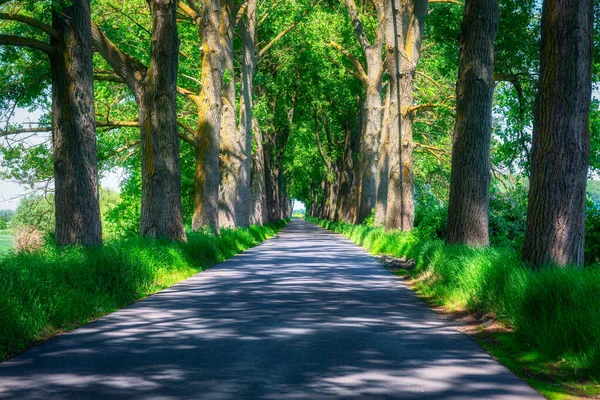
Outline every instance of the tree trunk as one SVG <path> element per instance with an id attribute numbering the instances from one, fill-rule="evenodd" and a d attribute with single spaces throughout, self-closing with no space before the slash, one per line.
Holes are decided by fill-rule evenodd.
<path id="1" fill-rule="evenodd" d="M 266 193 L 267 217 L 269 222 L 277 221 L 281 219 L 279 207 L 279 177 L 278 164 L 276 158 L 276 133 L 273 133 L 267 136 L 264 149 L 265 159 L 265 181 Z"/>
<path id="2" fill-rule="evenodd" d="M 142 155 L 142 196 L 141 229 L 142 235 L 152 237 L 163 237 L 173 240 L 186 240 L 181 209 L 179 143 L 177 127 L 176 99 L 179 43 L 176 24 L 176 3 L 172 1 L 163 1 L 153 0 L 149 2 L 153 21 L 153 31 L 150 62 L 150 69 L 135 58 L 121 51 L 92 22 L 92 38 L 94 47 L 129 88 L 134 95 L 138 108 Z"/>
<path id="3" fill-rule="evenodd" d="M 253 122 L 253 129 L 255 145 L 255 151 L 252 156 L 251 191 L 250 224 L 261 225 L 266 224 L 268 217 L 266 199 L 265 174 L 265 163 L 262 139 L 262 135 L 257 121 L 254 117 Z"/>
<path id="4" fill-rule="evenodd" d="M 340 219 L 351 224 L 356 218 L 356 214 L 358 206 L 359 172 L 360 163 L 358 162 L 360 155 L 360 130 L 355 128 L 349 121 L 346 127 L 346 133 L 344 149 L 344 153 L 342 161 L 342 169 L 340 181 L 340 202 L 339 206 L 340 212 Z M 359 118 L 355 125 L 359 127 L 362 126 L 360 113 L 358 113 Z"/>
<path id="5" fill-rule="evenodd" d="M 330 187 L 329 200 L 330 208 L 328 218 L 333 221 L 337 221 L 339 213 L 339 206 L 340 174 L 340 170 L 336 163 L 333 168 L 332 172 L 334 179 L 331 183 Z"/>
<path id="6" fill-rule="evenodd" d="M 53 149 L 55 188 L 55 215 L 56 221 L 55 240 L 58 245 L 81 244 L 89 246 L 102 244 L 102 234 L 99 203 L 94 102 L 92 71 L 92 47 L 89 0 L 73 0 L 70 6 L 59 9 L 53 9 L 53 27 L 60 35 L 60 40 L 52 39 L 51 44 L 56 48 L 51 58 L 52 86 Z"/>
<path id="7" fill-rule="evenodd" d="M 221 95 L 222 77 L 220 35 L 220 9 L 219 0 L 207 0 L 203 3 L 202 10 L 204 25 L 202 32 L 202 48 L 203 52 L 202 67 L 202 87 L 200 95 L 200 106 L 198 110 L 198 129 L 196 133 L 196 161 L 194 185 L 194 212 L 192 226 L 195 231 L 207 226 L 215 233 L 219 232 L 218 214 L 219 180 L 219 141 L 221 121 Z"/>
<path id="8" fill-rule="evenodd" d="M 146 76 L 143 95 L 140 109 L 142 165 L 142 201 L 141 234 L 147 237 L 163 237 L 173 240 L 186 240 L 182 217 L 180 178 L 180 166 L 176 95 L 177 84 L 179 42 L 176 23 L 177 6 L 175 1 L 161 1 L 155 0 L 150 3 L 153 23 L 152 45 L 150 59 L 150 67 Z"/>
<path id="9" fill-rule="evenodd" d="M 233 43 L 233 21 L 231 0 L 221 0 L 220 40 L 223 57 L 223 67 L 225 72 L 222 85 L 222 98 L 220 140 L 220 158 L 219 162 L 220 174 L 219 201 L 219 217 L 218 221 L 220 227 L 233 228 L 237 226 L 238 198 L 238 184 L 243 155 L 243 150 L 238 136 L 236 116 L 236 96 L 234 62 Z"/>
<path id="10" fill-rule="evenodd" d="M 256 61 L 255 36 L 256 26 L 257 21 L 256 16 L 257 0 L 249 0 L 242 21 L 242 35 L 243 54 L 240 105 L 241 115 L 238 130 L 240 148 L 242 149 L 243 155 L 238 182 L 238 200 L 239 208 L 237 211 L 237 226 L 247 226 L 250 222 L 251 214 L 257 211 L 252 209 L 248 205 L 254 203 L 251 199 L 251 183 L 253 178 L 251 171 L 251 157 L 253 130 L 254 126 L 258 127 L 258 122 L 253 124 L 253 79 L 255 71 Z M 264 197 L 264 160 L 261 160 L 261 168 L 263 191 Z M 261 158 L 262 156 L 262 136 L 261 139 Z"/>
<path id="11" fill-rule="evenodd" d="M 375 205 L 377 189 L 377 161 L 378 155 L 379 139 L 382 123 L 382 92 L 381 75 L 380 71 L 382 67 L 382 47 L 379 45 L 368 49 L 365 53 L 367 60 L 367 71 L 368 77 L 364 87 L 365 89 L 364 114 L 362 140 L 361 163 L 360 201 L 355 223 L 360 223 L 371 214 Z"/>
<path id="12" fill-rule="evenodd" d="M 461 243 L 472 246 L 489 245 L 488 225 L 489 203 L 489 189 L 491 176 L 490 149 L 492 126 L 492 104 L 494 88 L 493 72 L 494 62 L 494 43 L 498 29 L 499 11 L 498 0 L 467 0 L 465 4 L 460 39 L 460 48 L 459 71 L 456 89 L 457 96 L 456 115 L 453 138 L 450 190 L 446 241 L 453 244 Z"/>
<path id="13" fill-rule="evenodd" d="M 533 138 L 527 223 L 523 254 L 523 259 L 536 267 L 554 263 L 561 265 L 582 265 L 584 261 L 585 209 L 586 184 L 590 147 L 589 115 L 591 98 L 591 83 L 593 36 L 593 0 L 546 0 L 543 5 L 539 87 L 534 112 Z"/>
<path id="14" fill-rule="evenodd" d="M 388 152 L 389 140 L 389 126 L 390 112 L 389 108 L 390 98 L 390 92 L 388 89 L 386 96 L 382 126 L 379 142 L 379 150 L 376 179 L 377 191 L 375 211 L 374 226 L 384 226 L 385 224 L 387 204 L 388 188 L 389 160 Z"/>
<path id="15" fill-rule="evenodd" d="M 413 99 L 414 74 L 420 57 L 420 51 L 424 27 L 424 22 L 427 11 L 427 0 L 412 0 L 404 2 L 397 0 L 386 0 L 384 4 L 385 10 L 385 36 L 388 66 L 390 99 L 389 108 L 390 115 L 389 128 L 389 170 L 387 206 L 385 228 L 389 229 L 412 230 L 414 222 L 414 185 L 412 156 L 413 148 L 412 130 L 413 122 L 413 116 L 410 109 Z"/>

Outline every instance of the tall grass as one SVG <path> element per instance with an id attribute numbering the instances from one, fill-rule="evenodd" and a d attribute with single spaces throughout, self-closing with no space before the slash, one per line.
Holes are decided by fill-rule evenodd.
<path id="1" fill-rule="evenodd" d="M 415 259 L 416 265 L 410 276 L 419 281 L 418 286 L 422 293 L 451 308 L 469 310 L 487 313 L 512 328 L 523 343 L 540 352 L 545 358 L 564 365 L 570 369 L 600 376 L 600 271 L 598 267 L 580 268 L 548 268 L 538 272 L 529 269 L 521 261 L 518 253 L 512 248 L 470 248 L 463 246 L 446 245 L 442 240 L 432 240 L 418 231 L 407 233 L 396 231 L 387 232 L 379 228 L 308 218 L 309 221 L 341 234 L 374 253 Z"/>
<path id="2" fill-rule="evenodd" d="M 109 241 L 101 248 L 88 248 L 78 247 L 58 248 L 50 246 L 33 253 L 18 253 L 12 252 L 0 257 L 0 361 L 29 347 L 33 344 L 130 304 L 205 269 L 265 240 L 274 235 L 285 226 L 286 220 L 260 227 L 256 226 L 236 230 L 222 229 L 220 237 L 205 233 L 188 233 L 188 243 L 182 243 L 136 238 Z"/>

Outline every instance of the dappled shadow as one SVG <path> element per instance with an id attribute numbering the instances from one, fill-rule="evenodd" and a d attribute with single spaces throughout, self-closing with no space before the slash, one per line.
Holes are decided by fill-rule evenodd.
<path id="1" fill-rule="evenodd" d="M 293 220 L 286 229 L 273 239 L 157 294 L 68 334 L 63 335 L 0 365 L 0 398 L 103 398 L 294 399 L 298 398 L 527 399 L 538 398 L 534 391 L 497 363 L 470 340 L 436 316 L 406 287 L 374 261 L 366 252 L 351 243 L 302 220 Z"/>

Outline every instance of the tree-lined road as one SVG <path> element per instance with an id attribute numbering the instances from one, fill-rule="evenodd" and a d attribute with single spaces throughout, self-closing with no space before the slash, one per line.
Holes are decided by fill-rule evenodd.
<path id="1" fill-rule="evenodd" d="M 439 317 L 415 296 L 409 288 L 375 262 L 368 253 L 343 238 L 301 220 L 294 220 L 278 236 L 230 260 L 133 305 L 67 334 L 58 337 L 0 365 L 0 398 L 37 399 L 95 398 L 152 399 L 190 398 L 199 399 L 396 398 L 409 399 L 541 399 L 535 391 L 494 360 L 467 337 Z"/>

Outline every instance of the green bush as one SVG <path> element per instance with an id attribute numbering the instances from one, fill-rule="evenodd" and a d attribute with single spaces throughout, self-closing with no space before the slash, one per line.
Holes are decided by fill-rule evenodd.
<path id="1" fill-rule="evenodd" d="M 69 247 L 59 248 L 48 245 L 36 252 L 11 252 L 0 258 L 0 361 L 25 349 L 35 343 L 86 323 L 93 319 L 123 307 L 171 285 L 259 243 L 274 234 L 285 226 L 286 221 L 261 226 L 255 226 L 235 230 L 223 229 L 220 236 L 204 233 L 189 232 L 187 243 L 135 238 L 108 240 L 102 248 Z"/>
<path id="2" fill-rule="evenodd" d="M 517 251 L 510 247 L 473 248 L 446 245 L 442 240 L 433 240 L 418 230 L 412 232 L 386 231 L 378 228 L 307 218 L 311 222 L 342 234 L 374 253 L 413 258 L 417 266 L 410 272 L 413 278 L 418 278 L 420 291 L 446 306 L 456 309 L 465 309 L 486 313 L 513 328 L 522 341 L 548 358 L 575 371 L 587 371 L 597 376 L 600 372 L 600 276 L 598 268 L 549 268 L 536 272 L 524 266 Z"/>
<path id="3" fill-rule="evenodd" d="M 600 206 L 588 200 L 586 212 L 586 223 L 585 246 L 585 255 L 586 263 L 591 264 L 600 264 Z"/>

